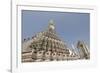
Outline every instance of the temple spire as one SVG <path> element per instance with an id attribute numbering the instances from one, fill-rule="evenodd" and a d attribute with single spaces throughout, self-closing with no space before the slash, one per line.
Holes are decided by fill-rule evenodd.
<path id="1" fill-rule="evenodd" d="M 52 30 L 56 29 L 55 28 L 55 25 L 53 20 L 51 20 L 50 19 L 48 28 Z"/>

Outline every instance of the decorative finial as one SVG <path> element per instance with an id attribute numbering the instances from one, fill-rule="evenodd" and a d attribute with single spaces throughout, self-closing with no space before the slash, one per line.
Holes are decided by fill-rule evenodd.
<path id="1" fill-rule="evenodd" d="M 51 20 L 49 22 L 49 29 L 50 29 L 54 30 L 55 28 L 54 22 L 55 21 Z"/>
<path id="2" fill-rule="evenodd" d="M 54 20 L 51 19 L 49 22 L 50 25 L 54 25 Z"/>

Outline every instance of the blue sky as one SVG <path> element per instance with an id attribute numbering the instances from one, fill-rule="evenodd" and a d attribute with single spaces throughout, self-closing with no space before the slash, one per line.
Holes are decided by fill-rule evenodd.
<path id="1" fill-rule="evenodd" d="M 89 46 L 90 41 L 89 43 L 90 39 L 90 14 L 88 13 L 83 13 L 67 12 L 58 12 L 50 11 L 52 12 L 44 11 L 38 11 L 26 10 L 22 10 L 22 36 L 23 40 L 25 38 L 31 37 L 30 38 L 36 34 L 37 33 L 43 31 L 47 28 L 48 24 L 48 22 L 52 19 L 54 20 L 56 28 L 56 31 L 59 37 L 61 37 L 61 39 L 65 41 L 68 45 L 75 43 L 79 40 L 84 40 Z"/>

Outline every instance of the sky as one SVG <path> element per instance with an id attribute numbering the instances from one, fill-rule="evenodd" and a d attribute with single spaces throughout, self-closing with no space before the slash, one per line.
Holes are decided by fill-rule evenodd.
<path id="1" fill-rule="evenodd" d="M 89 45 L 90 43 L 90 14 L 88 13 L 81 13 L 77 12 L 79 13 L 71 12 L 64 12 L 48 11 L 50 12 L 46 11 L 40 11 L 26 10 L 22 10 L 22 39 L 30 37 L 28 38 L 30 38 L 39 32 L 44 31 L 45 31 L 48 26 L 48 24 L 51 19 L 54 20 L 56 31 L 59 37 L 65 42 L 69 45 L 76 43 L 78 40 L 82 40 L 86 42 L 85 43 Z"/>

